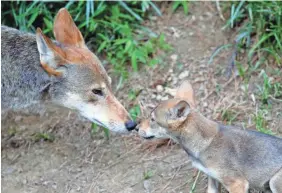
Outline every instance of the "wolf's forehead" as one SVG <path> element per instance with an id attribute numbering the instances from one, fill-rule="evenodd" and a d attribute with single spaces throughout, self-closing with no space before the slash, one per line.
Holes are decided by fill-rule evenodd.
<path id="1" fill-rule="evenodd" d="M 73 64 L 76 64 L 86 66 L 90 68 L 95 74 L 99 74 L 104 77 L 107 78 L 107 74 L 103 66 L 97 56 L 89 50 L 85 48 L 71 47 L 65 47 L 64 50 L 64 56 L 65 60 Z"/>
<path id="2" fill-rule="evenodd" d="M 97 83 L 105 84 L 107 85 L 105 86 L 110 86 L 109 82 L 109 78 L 103 66 L 97 56 L 94 54 L 89 50 L 84 48 L 70 47 L 65 47 L 64 52 L 65 53 L 64 57 L 67 62 L 73 64 L 77 65 L 77 67 L 84 71 L 84 76 L 92 76 L 92 78 L 94 78 Z M 104 88 L 105 85 L 100 85 Z"/>

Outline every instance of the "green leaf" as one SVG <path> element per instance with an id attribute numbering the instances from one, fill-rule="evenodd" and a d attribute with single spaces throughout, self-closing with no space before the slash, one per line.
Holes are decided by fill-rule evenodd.
<path id="1" fill-rule="evenodd" d="M 249 16 L 251 21 L 253 22 L 253 17 L 252 8 L 250 7 L 248 7 Z"/>
<path id="2" fill-rule="evenodd" d="M 103 41 L 101 45 L 99 47 L 97 51 L 98 51 L 99 54 L 107 45 L 107 41 Z"/>
<path id="3" fill-rule="evenodd" d="M 227 45 L 223 45 L 217 48 L 213 53 L 208 62 L 208 66 L 209 65 L 213 62 L 213 58 L 222 50 L 233 46 L 233 44 L 225 44 Z"/>
<path id="4" fill-rule="evenodd" d="M 110 138 L 110 133 L 109 129 L 103 127 L 103 129 L 106 140 L 109 140 Z"/>
<path id="5" fill-rule="evenodd" d="M 272 35 L 274 34 L 269 34 L 265 35 L 265 33 L 259 40 L 251 49 L 249 52 L 248 56 L 248 60 L 250 61 L 256 49 L 264 42 Z"/>
<path id="6" fill-rule="evenodd" d="M 151 1 L 149 1 L 149 3 L 151 6 L 159 16 L 162 16 L 162 14 L 159 8 Z"/>
<path id="7" fill-rule="evenodd" d="M 165 37 L 163 33 L 159 36 L 159 43 L 161 44 L 165 42 Z"/>
<path id="8" fill-rule="evenodd" d="M 154 172 L 152 171 L 147 171 L 149 172 L 144 172 L 144 180 L 147 180 L 151 178 L 154 174 Z"/>
<path id="9" fill-rule="evenodd" d="M 277 34 L 277 33 L 275 33 L 273 34 L 277 42 L 276 42 L 279 47 L 280 51 L 282 51 L 281 38 L 280 40 Z M 282 31 L 280 32 L 281 34 L 282 36 Z M 282 29 L 281 28 L 281 30 L 282 30 Z"/>
<path id="10" fill-rule="evenodd" d="M 138 49 L 137 50 L 136 48 L 135 53 L 137 60 L 141 61 L 142 63 L 146 63 L 146 54 L 144 50 L 145 49 L 140 48 Z"/>
<path id="11" fill-rule="evenodd" d="M 115 40 L 114 46 L 115 45 L 119 45 L 127 43 L 128 39 L 119 39 Z"/>
<path id="12" fill-rule="evenodd" d="M 240 1 L 240 2 L 235 11 L 233 15 L 231 15 L 231 28 L 233 28 L 233 23 L 239 16 L 239 14 L 241 10 L 241 8 L 245 2 L 245 0 L 244 0 Z"/>
<path id="13" fill-rule="evenodd" d="M 143 19 L 137 14 L 129 7 L 128 7 L 126 3 L 120 0 L 119 0 L 119 4 L 125 9 L 138 20 L 141 21 L 143 21 Z"/>
<path id="14" fill-rule="evenodd" d="M 15 17 L 16 25 L 20 24 L 18 22 L 18 21 L 16 12 L 14 8 L 12 6 L 12 12 L 14 19 Z"/>
<path id="15" fill-rule="evenodd" d="M 139 105 L 136 105 L 130 109 L 129 112 L 129 113 L 133 120 L 137 120 L 135 119 L 141 114 L 141 110 Z"/>
<path id="16" fill-rule="evenodd" d="M 153 52 L 153 45 L 151 41 L 147 41 L 149 42 L 146 42 L 145 46 L 148 52 L 151 53 Z"/>
<path id="17" fill-rule="evenodd" d="M 145 12 L 149 7 L 149 2 L 146 1 L 142 1 L 141 3 L 142 11 Z"/>
<path id="18" fill-rule="evenodd" d="M 43 18 L 45 25 L 46 23 L 47 28 L 49 29 L 53 29 L 53 23 L 46 18 L 45 17 Z"/>
<path id="19" fill-rule="evenodd" d="M 100 3 L 97 8 L 94 12 L 93 17 L 96 17 L 102 13 L 106 10 L 107 6 L 104 2 L 105 1 L 100 1 Z"/>
<path id="20" fill-rule="evenodd" d="M 151 61 L 150 59 L 149 66 L 153 66 L 157 65 L 159 61 L 156 59 L 152 59 Z"/>
<path id="21" fill-rule="evenodd" d="M 26 9 L 25 13 L 27 13 L 27 14 L 31 12 L 32 11 L 34 6 L 40 3 L 41 3 L 43 2 L 35 1 Z M 38 7 L 38 6 L 37 5 L 37 7 Z"/>
<path id="22" fill-rule="evenodd" d="M 28 22 L 27 27 L 30 27 L 33 23 L 37 17 L 39 13 L 38 9 L 37 11 L 36 9 L 35 11 L 30 18 Z"/>
<path id="23" fill-rule="evenodd" d="M 135 91 L 131 89 L 128 95 L 129 100 L 133 100 L 136 99 L 136 92 Z"/>
<path id="24" fill-rule="evenodd" d="M 65 6 L 66 9 L 70 9 L 68 8 L 76 1 L 74 0 L 69 0 L 69 1 Z"/>
<path id="25" fill-rule="evenodd" d="M 180 6 L 181 2 L 182 1 L 174 1 L 172 6 L 172 10 L 174 13 L 179 6 Z"/>
<path id="26" fill-rule="evenodd" d="M 129 52 L 130 49 L 131 51 L 133 44 L 131 40 L 128 40 L 126 43 L 126 45 L 124 51 L 125 53 Z"/>
<path id="27" fill-rule="evenodd" d="M 272 49 L 267 48 L 263 48 L 259 50 L 267 52 L 270 54 L 274 57 L 276 62 L 277 62 L 278 66 L 280 66 L 282 61 L 281 60 L 281 56 L 279 56 L 279 54 Z"/>
<path id="28" fill-rule="evenodd" d="M 136 49 L 131 56 L 131 64 L 134 71 L 137 72 L 138 71 L 137 58 L 136 53 Z"/>
<path id="29" fill-rule="evenodd" d="M 87 28 L 89 25 L 89 21 L 90 13 L 91 5 L 91 1 L 87 0 L 89 1 L 86 1 L 86 10 L 85 15 L 86 13 L 86 18 Z"/>
<path id="30" fill-rule="evenodd" d="M 102 33 L 98 33 L 98 36 L 102 38 L 102 39 L 106 41 L 110 39 L 103 34 Z"/>
<path id="31" fill-rule="evenodd" d="M 98 131 L 98 126 L 94 123 L 92 123 L 91 128 L 91 133 L 97 133 Z"/>
<path id="32" fill-rule="evenodd" d="M 187 1 L 183 1 L 182 4 L 184 11 L 184 12 L 187 16 L 188 14 L 189 8 L 188 10 L 189 2 Z"/>

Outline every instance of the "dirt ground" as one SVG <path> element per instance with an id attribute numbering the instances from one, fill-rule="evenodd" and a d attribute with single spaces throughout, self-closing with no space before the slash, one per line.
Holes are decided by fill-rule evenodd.
<path id="1" fill-rule="evenodd" d="M 109 192 L 122 193 L 161 193 L 165 192 L 172 193 L 189 192 L 197 176 L 185 152 L 180 149 L 178 145 L 164 146 L 151 151 L 143 148 L 149 142 L 139 138 L 135 133 L 125 136 L 112 133 L 109 140 L 105 139 L 102 131 L 91 135 L 91 124 L 86 120 L 75 113 L 64 109 L 54 109 L 42 116 L 18 114 L 11 113 L 5 120 L 1 120 L 2 132 L 1 176 L 2 184 L 1 191 L 7 193 L 37 193 L 48 192 L 69 193 L 82 192 L 105 193 Z M 174 47 L 173 51 L 163 57 L 163 64 L 155 68 L 145 68 L 137 74 L 132 74 L 129 81 L 115 94 L 128 108 L 133 102 L 128 99 L 129 87 L 136 90 L 143 89 L 138 98 L 149 110 L 161 100 L 171 98 L 177 85 L 185 78 L 192 82 L 196 95 L 198 107 L 207 117 L 220 121 L 220 110 L 231 109 L 238 112 L 235 124 L 241 125 L 246 122 L 245 127 L 255 128 L 251 118 L 252 112 L 256 111 L 257 104 L 253 101 L 251 96 L 255 89 L 255 84 L 261 81 L 255 77 L 249 82 L 252 88 L 246 96 L 242 88 L 242 81 L 238 78 L 233 78 L 229 81 L 225 78 L 224 73 L 229 57 L 228 52 L 221 54 L 212 64 L 208 65 L 209 59 L 215 48 L 225 43 L 232 41 L 233 32 L 224 33 L 221 29 L 223 24 L 218 15 L 213 3 L 207 2 L 191 3 L 189 16 L 185 16 L 182 11 L 172 15 L 166 14 L 161 18 L 156 18 L 152 21 L 148 21 L 145 25 L 149 26 L 156 32 L 165 34 L 168 42 Z M 269 126 L 274 132 L 279 133 L 278 125 L 282 123 L 279 111 L 282 107 L 280 102 L 272 109 Z M 207 177 L 201 173 L 196 183 L 195 193 L 204 193 L 207 185 Z M 55 138 L 52 142 L 41 140 L 33 133 L 47 133 Z M 217 93 L 218 84 L 222 90 Z M 156 85 L 161 85 L 157 90 Z"/>

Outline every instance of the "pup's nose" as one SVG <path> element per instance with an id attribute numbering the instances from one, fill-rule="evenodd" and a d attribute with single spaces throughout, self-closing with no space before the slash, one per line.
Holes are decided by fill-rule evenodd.
<path id="1" fill-rule="evenodd" d="M 138 124 L 134 121 L 130 120 L 131 121 L 127 121 L 125 124 L 126 129 L 129 131 L 130 131 L 134 130 L 137 125 Z"/>

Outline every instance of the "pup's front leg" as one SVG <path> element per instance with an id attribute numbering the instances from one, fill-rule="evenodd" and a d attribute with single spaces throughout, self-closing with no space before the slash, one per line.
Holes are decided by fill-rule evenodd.
<path id="1" fill-rule="evenodd" d="M 207 193 L 220 193 L 221 191 L 221 186 L 219 182 L 214 179 L 210 177 L 208 177 L 208 186 Z"/>
<path id="2" fill-rule="evenodd" d="M 230 193 L 248 193 L 249 185 L 248 181 L 244 179 L 236 179 L 232 178 L 234 179 L 229 179 L 223 182 L 225 187 L 228 191 Z"/>
<path id="3" fill-rule="evenodd" d="M 270 187 L 272 192 L 274 193 L 278 193 L 282 192 L 282 169 L 280 169 L 270 180 Z"/>

